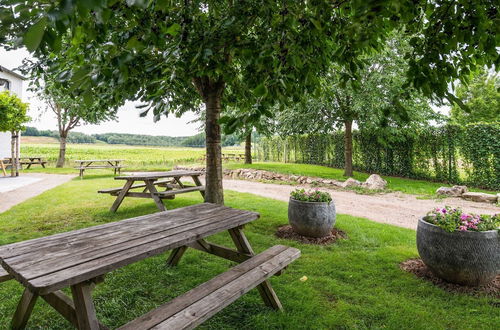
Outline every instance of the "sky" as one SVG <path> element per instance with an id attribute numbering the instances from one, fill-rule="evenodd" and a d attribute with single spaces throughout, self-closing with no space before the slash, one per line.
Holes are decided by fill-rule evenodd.
<path id="1" fill-rule="evenodd" d="M 167 118 L 163 117 L 160 121 L 154 123 L 152 115 L 143 118 L 139 117 L 139 113 L 133 102 L 127 102 L 124 106 L 119 109 L 117 121 L 104 122 L 98 125 L 82 125 L 73 130 L 87 134 L 106 133 L 112 132 L 121 133 L 175 136 L 187 136 L 194 135 L 198 133 L 199 124 L 190 122 L 196 119 L 196 115 L 192 112 L 184 114 L 180 119 L 172 115 Z M 29 114 L 33 121 L 27 125 L 42 129 L 57 130 L 57 122 L 52 112 L 43 110 L 46 106 L 26 89 L 29 87 L 29 81 L 25 81 L 23 85 L 23 101 L 30 103 L 30 107 Z M 23 49 L 12 51 L 7 51 L 0 48 L 0 65 L 8 69 L 12 70 L 21 65 L 24 58 L 29 58 L 29 53 Z"/>

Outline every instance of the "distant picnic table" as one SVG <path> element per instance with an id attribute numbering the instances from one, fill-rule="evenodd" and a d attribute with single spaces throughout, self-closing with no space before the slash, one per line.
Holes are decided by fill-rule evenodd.
<path id="1" fill-rule="evenodd" d="M 233 160 L 237 161 L 244 160 L 245 158 L 245 154 L 243 153 L 222 153 L 221 156 L 223 161 L 229 161 Z M 204 155 L 198 160 L 201 161 L 203 161 L 202 162 L 206 160 L 206 155 Z"/>
<path id="2" fill-rule="evenodd" d="M 25 157 L 20 157 L 19 160 L 19 164 L 22 165 L 28 165 L 27 168 L 28 170 L 33 165 L 41 165 L 44 169 L 47 162 L 48 161 L 45 161 L 43 157 L 35 156 L 29 156 Z M 0 167 L 2 170 L 4 176 L 7 175 L 6 172 L 6 168 L 7 166 L 11 166 L 13 164 L 12 159 L 13 158 L 8 157 L 1 160 L 0 161 Z"/>
<path id="3" fill-rule="evenodd" d="M 199 171 L 175 170 L 164 172 L 146 172 L 136 173 L 129 175 L 115 177 L 115 180 L 125 180 L 124 187 L 99 190 L 98 193 L 109 194 L 113 196 L 117 196 L 109 211 L 115 212 L 119 207 L 125 197 L 146 198 L 152 198 L 160 211 L 165 211 L 166 208 L 162 201 L 164 199 L 172 199 L 178 194 L 199 191 L 203 197 L 205 189 L 199 178 L 203 173 Z M 186 185 L 180 180 L 184 177 L 191 177 L 195 185 L 193 186 Z M 165 191 L 158 191 L 156 187 L 164 187 Z M 133 192 L 134 189 L 142 189 L 142 192 Z M 135 183 L 139 181 L 143 183 Z"/>
<path id="4" fill-rule="evenodd" d="M 103 282 L 105 274 L 131 264 L 173 249 L 167 261 L 168 265 L 175 267 L 188 247 L 239 263 L 238 265 L 163 305 L 128 323 L 120 329 L 192 329 L 211 317 L 256 286 L 265 304 L 275 309 L 282 309 L 281 303 L 267 279 L 281 271 L 300 256 L 300 250 L 277 244 L 256 256 L 243 232 L 243 226 L 259 217 L 259 213 L 206 203 L 124 220 L 12 244 L 0 246 L 0 282 L 15 279 L 25 288 L 12 320 L 11 328 L 16 329 L 25 329 L 38 297 L 43 299 L 67 320 L 79 329 L 107 329 L 98 321 L 92 294 L 95 284 Z M 210 243 L 205 238 L 227 230 L 237 250 Z M 73 300 L 61 290 L 70 287 Z"/>
<path id="5" fill-rule="evenodd" d="M 79 170 L 79 174 L 80 178 L 83 178 L 84 171 L 90 169 L 97 169 L 110 168 L 114 169 L 114 174 L 120 174 L 122 168 L 125 168 L 119 163 L 123 162 L 123 159 L 95 159 L 93 160 L 75 160 L 75 163 L 79 164 L 75 168 Z"/>

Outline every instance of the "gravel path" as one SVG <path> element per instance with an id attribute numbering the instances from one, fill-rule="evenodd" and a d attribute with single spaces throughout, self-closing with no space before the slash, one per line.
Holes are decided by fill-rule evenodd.
<path id="1" fill-rule="evenodd" d="M 417 223 L 419 218 L 433 208 L 445 206 L 459 207 L 468 212 L 486 214 L 491 214 L 500 213 L 500 208 L 493 204 L 472 202 L 457 198 L 449 198 L 437 200 L 421 199 L 417 199 L 416 196 L 400 193 L 392 193 L 372 195 L 365 195 L 347 191 L 341 191 L 322 188 L 320 189 L 330 192 L 335 203 L 336 207 L 338 213 L 367 218 L 377 222 L 390 224 L 412 229 L 416 229 Z M 234 191 L 250 193 L 283 201 L 288 201 L 290 192 L 299 187 L 309 188 L 305 186 L 297 186 L 270 184 L 251 181 L 237 180 L 224 180 L 224 189 L 234 190 Z"/>
<path id="2" fill-rule="evenodd" d="M 50 189 L 67 182 L 77 176 L 75 175 L 43 174 L 42 173 L 21 173 L 22 178 L 31 178 L 37 180 L 32 180 L 33 183 L 27 184 L 13 190 L 6 192 L 0 193 L 0 213 L 4 212 L 16 205 L 28 199 L 36 196 Z M 2 180 L 7 180 L 0 177 L 0 185 L 2 184 Z"/>

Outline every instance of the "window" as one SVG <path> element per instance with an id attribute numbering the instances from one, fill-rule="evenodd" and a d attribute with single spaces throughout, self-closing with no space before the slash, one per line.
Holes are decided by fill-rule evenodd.
<path id="1" fill-rule="evenodd" d="M 3 91 L 10 90 L 10 82 L 8 80 L 0 78 L 0 92 Z"/>

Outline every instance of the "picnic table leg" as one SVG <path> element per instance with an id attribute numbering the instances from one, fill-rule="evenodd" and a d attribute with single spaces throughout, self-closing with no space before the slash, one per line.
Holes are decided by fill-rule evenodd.
<path id="1" fill-rule="evenodd" d="M 71 287 L 73 298 L 78 325 L 78 330 L 99 330 L 100 326 L 96 314 L 94 304 L 92 298 L 91 293 L 93 286 L 93 282 L 86 282 L 72 285 Z"/>
<path id="2" fill-rule="evenodd" d="M 270 307 L 277 310 L 281 310 L 283 309 L 282 305 L 272 287 L 269 281 L 265 280 L 262 284 L 260 284 L 257 288 L 265 304 Z M 255 254 L 249 242 L 243 232 L 242 227 L 229 230 L 230 235 L 238 251 L 246 254 L 255 255 Z"/>
<path id="3" fill-rule="evenodd" d="M 181 258 L 187 249 L 187 246 L 183 246 L 172 250 L 167 260 L 167 265 L 172 267 L 177 265 L 179 262 Z"/>
<path id="4" fill-rule="evenodd" d="M 127 180 L 127 181 L 115 200 L 113 204 L 110 209 L 111 212 L 116 212 L 117 208 L 118 209 L 126 195 L 130 189 L 133 184 L 134 180 Z"/>
<path id="5" fill-rule="evenodd" d="M 18 305 L 12 320 L 12 324 L 11 325 L 12 329 L 23 329 L 25 328 L 34 307 L 37 299 L 38 295 L 29 290 L 30 289 L 25 288 L 21 299 Z"/>
<path id="6" fill-rule="evenodd" d="M 151 180 L 145 180 L 146 187 L 148 188 L 149 192 L 155 203 L 160 211 L 166 211 L 166 208 L 161 199 L 156 193 L 158 192 L 153 183 Z"/>
<path id="7" fill-rule="evenodd" d="M 2 169 L 3 175 L 6 176 L 7 176 L 7 175 L 4 163 L 3 164 L 3 160 L 0 160 L 0 166 Z"/>
<path id="8" fill-rule="evenodd" d="M 202 186 L 202 184 L 198 176 L 197 175 L 193 175 L 195 176 L 192 176 L 192 178 L 196 186 Z M 205 198 L 205 191 L 201 191 L 200 189 L 200 192 L 203 198 Z"/>

